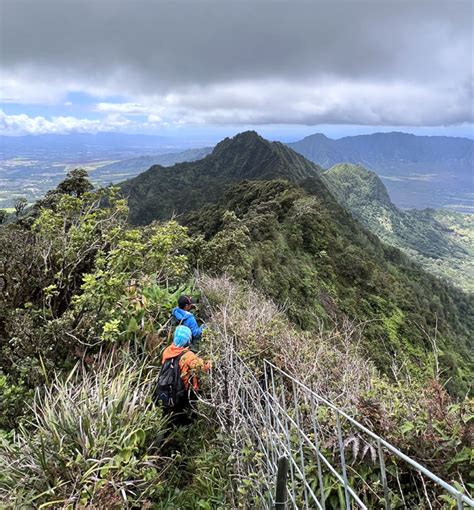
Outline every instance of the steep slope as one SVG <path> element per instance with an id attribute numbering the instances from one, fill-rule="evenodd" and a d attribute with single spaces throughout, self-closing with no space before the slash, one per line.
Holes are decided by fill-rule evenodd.
<path id="1" fill-rule="evenodd" d="M 472 188 L 472 170 L 474 166 L 474 139 L 434 136 L 417 136 L 405 133 L 393 132 L 347 137 L 336 140 L 330 139 L 321 134 L 312 135 L 288 145 L 296 151 L 325 168 L 344 162 L 363 166 L 375 172 L 384 179 L 393 200 L 398 206 L 410 208 L 439 207 L 449 206 L 460 210 L 469 211 L 470 202 L 468 193 Z"/>
<path id="2" fill-rule="evenodd" d="M 457 393 L 467 390 L 472 370 L 470 328 L 474 328 L 472 298 L 426 273 L 397 249 L 381 243 L 377 237 L 363 228 L 338 202 L 324 182 L 321 170 L 282 144 L 268 142 L 253 132 L 247 132 L 219 143 L 211 154 L 198 162 L 180 164 L 170 168 L 156 167 L 123 184 L 123 191 L 130 197 L 131 217 L 135 223 L 146 223 L 180 214 L 179 219 L 190 227 L 193 234 L 203 234 L 208 241 L 198 256 L 200 266 L 214 272 L 226 271 L 257 284 L 268 295 L 286 307 L 291 318 L 303 328 L 316 328 L 322 319 L 328 324 L 348 317 L 364 324 L 364 344 L 368 355 L 389 375 L 405 369 L 414 377 L 426 378 L 432 371 L 437 357 L 450 389 Z M 370 192 L 389 210 L 395 209 L 383 186 L 370 187 Z"/>
<path id="3" fill-rule="evenodd" d="M 363 344 L 367 355 L 389 376 L 407 372 L 413 377 L 424 379 L 433 375 L 436 356 L 441 368 L 442 378 L 453 392 L 460 393 L 468 390 L 472 369 L 472 341 L 469 333 L 474 326 L 473 299 L 424 271 L 396 249 L 382 243 L 341 208 L 318 179 L 306 179 L 301 186 L 280 180 L 240 183 L 228 191 L 218 204 L 209 205 L 188 215 L 186 222 L 194 234 L 204 234 L 209 242 L 209 250 L 202 263 L 210 271 L 225 271 L 252 282 L 285 307 L 291 319 L 305 329 L 317 328 L 321 320 L 332 326 L 343 322 L 345 316 L 363 324 Z"/>
<path id="4" fill-rule="evenodd" d="M 466 243 L 466 238 L 474 238 L 474 219 L 469 216 L 458 213 L 449 213 L 451 222 L 464 223 L 465 227 L 464 234 L 455 231 L 435 219 L 434 212 L 413 210 L 403 211 L 397 208 L 391 201 L 385 186 L 375 173 L 360 166 L 345 164 L 340 164 L 323 173 L 323 180 L 342 206 L 347 208 L 359 221 L 380 238 L 393 246 L 400 248 L 435 275 L 447 277 L 454 283 L 465 290 L 474 291 L 474 264 L 472 247 Z"/>
<path id="5" fill-rule="evenodd" d="M 308 177 L 317 176 L 321 169 L 281 143 L 267 141 L 254 132 L 250 131 L 239 134 L 231 139 L 227 138 L 218 144 L 209 156 L 195 162 L 177 164 L 169 168 L 156 165 L 138 176 L 122 184 L 123 193 L 128 197 L 131 211 L 130 219 L 133 224 L 146 224 L 156 219 L 163 219 L 175 214 L 180 214 L 201 207 L 204 203 L 217 201 L 229 185 L 243 180 L 253 180 L 281 178 L 296 182 Z"/>

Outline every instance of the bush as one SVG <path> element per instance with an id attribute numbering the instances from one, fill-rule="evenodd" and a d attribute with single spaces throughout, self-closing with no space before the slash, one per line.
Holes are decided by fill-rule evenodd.
<path id="1" fill-rule="evenodd" d="M 117 364 L 112 361 L 114 356 L 110 356 L 93 372 L 85 373 L 78 364 L 65 381 L 58 377 L 41 393 L 37 391 L 33 406 L 31 421 L 21 426 L 11 442 L 0 438 L 0 503 L 17 508 L 40 507 L 70 508 L 80 506 L 91 508 L 142 508 L 159 489 L 168 462 L 159 455 L 166 428 L 166 421 L 161 412 L 151 401 L 154 374 L 141 363 L 127 361 Z"/>

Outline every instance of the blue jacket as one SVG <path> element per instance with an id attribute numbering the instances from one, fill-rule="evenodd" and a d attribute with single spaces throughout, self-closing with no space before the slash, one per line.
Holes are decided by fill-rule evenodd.
<path id="1" fill-rule="evenodd" d="M 172 314 L 178 322 L 182 325 L 187 326 L 191 330 L 192 334 L 192 339 L 193 341 L 200 338 L 202 336 L 203 326 L 198 326 L 196 319 L 193 314 L 178 307 L 173 309 Z"/>

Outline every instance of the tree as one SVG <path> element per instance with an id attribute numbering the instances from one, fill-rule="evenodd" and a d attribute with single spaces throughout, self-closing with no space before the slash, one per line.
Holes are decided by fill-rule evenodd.
<path id="1" fill-rule="evenodd" d="M 16 218 L 17 218 L 21 215 L 25 208 L 27 204 L 28 203 L 26 198 L 24 197 L 20 197 L 15 200 L 14 205 Z"/>
<path id="2" fill-rule="evenodd" d="M 7 211 L 4 209 L 0 209 L 0 225 L 6 222 L 8 215 Z"/>
<path id="3" fill-rule="evenodd" d="M 93 191 L 93 184 L 89 181 L 87 171 L 82 168 L 76 168 L 67 173 L 66 178 L 53 190 L 48 191 L 43 199 L 38 200 L 35 206 L 36 213 L 42 208 L 56 209 L 60 200 L 63 195 L 68 195 L 75 198 L 81 198 L 87 193 Z"/>
<path id="4" fill-rule="evenodd" d="M 83 194 L 92 190 L 93 186 L 88 178 L 88 174 L 86 170 L 82 168 L 77 168 L 68 172 L 66 179 L 59 184 L 56 189 L 56 192 L 60 194 L 67 194 L 74 197 L 78 198 L 82 196 Z"/>

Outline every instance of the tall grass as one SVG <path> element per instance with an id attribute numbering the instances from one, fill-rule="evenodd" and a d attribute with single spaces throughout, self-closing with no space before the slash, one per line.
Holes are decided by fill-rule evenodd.
<path id="1" fill-rule="evenodd" d="M 65 380 L 59 376 L 45 388 L 37 391 L 30 420 L 22 425 L 11 441 L 0 439 L 0 507 L 27 508 L 120 508 L 145 507 L 159 489 L 169 462 L 160 456 L 160 446 L 166 426 L 166 420 L 151 401 L 155 374 L 146 369 L 145 365 L 136 361 L 114 362 L 109 358 L 92 372 L 87 372 L 78 365 Z"/>

